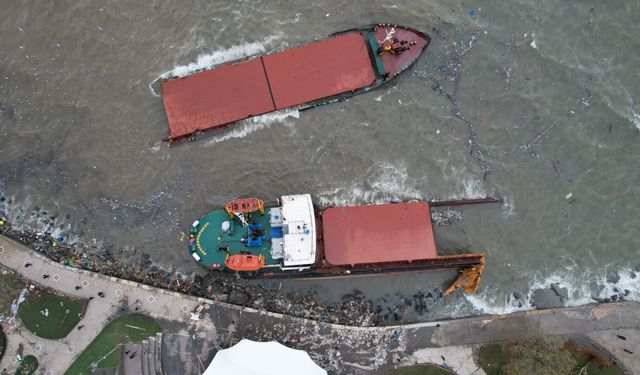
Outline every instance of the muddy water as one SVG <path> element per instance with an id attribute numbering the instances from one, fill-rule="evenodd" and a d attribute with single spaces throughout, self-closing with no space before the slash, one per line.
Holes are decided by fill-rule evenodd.
<path id="1" fill-rule="evenodd" d="M 527 308 L 530 290 L 557 282 L 568 288 L 572 304 L 588 303 L 592 294 L 602 297 L 628 288 L 627 298 L 640 300 L 638 246 L 640 175 L 637 163 L 640 152 L 639 7 L 636 3 L 533 1 L 454 2 L 447 1 L 367 2 L 237 1 L 192 3 L 79 1 L 65 3 L 45 1 L 3 1 L 0 25 L 0 190 L 0 212 L 19 225 L 56 234 L 90 252 L 105 250 L 123 258 L 148 253 L 156 264 L 185 273 L 200 272 L 186 253 L 180 235 L 195 217 L 238 196 L 260 196 L 270 201 L 282 194 L 309 192 L 322 205 L 363 203 L 415 199 L 450 199 L 489 195 L 503 197 L 504 205 L 464 208 L 461 221 L 435 229 L 441 253 L 486 250 L 489 255 L 481 289 L 474 297 L 455 296 L 431 305 L 426 313 L 408 309 L 399 318 L 410 320 Z M 188 72 L 245 55 L 281 49 L 312 41 L 336 31 L 374 21 L 392 21 L 425 30 L 434 38 L 428 51 L 409 72 L 380 90 L 344 102 L 300 113 L 290 112 L 262 117 L 172 148 L 159 141 L 169 132 L 161 100 L 155 93 L 158 77 Z M 380 303 L 394 303 L 417 293 L 427 293 L 451 280 L 449 272 L 338 281 L 273 284 L 284 292 L 315 290 L 319 299 L 336 299 L 356 288 Z M 515 291 L 523 296 L 520 304 L 511 297 Z"/>

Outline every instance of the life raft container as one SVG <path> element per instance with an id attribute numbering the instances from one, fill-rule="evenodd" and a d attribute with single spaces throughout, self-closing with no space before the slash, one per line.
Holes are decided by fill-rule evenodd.
<path id="1" fill-rule="evenodd" d="M 262 255 L 239 254 L 233 254 L 235 255 L 230 255 L 225 259 L 225 263 L 226 267 L 232 270 L 237 271 L 255 271 L 261 269 L 265 264 L 265 257 L 261 254 Z"/>
<path id="2" fill-rule="evenodd" d="M 225 208 L 230 217 L 233 218 L 234 214 L 250 213 L 259 210 L 260 214 L 264 214 L 264 203 L 261 199 L 255 198 L 247 198 L 245 199 L 235 199 L 230 202 L 226 204 Z"/>

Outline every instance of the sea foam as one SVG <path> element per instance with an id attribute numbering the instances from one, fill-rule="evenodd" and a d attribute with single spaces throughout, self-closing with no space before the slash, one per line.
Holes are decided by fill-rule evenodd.
<path id="1" fill-rule="evenodd" d="M 299 118 L 300 112 L 296 109 L 287 109 L 266 114 L 254 117 L 235 123 L 232 127 L 225 129 L 223 134 L 217 135 L 207 141 L 206 145 L 212 145 L 231 139 L 238 138 L 242 138 L 260 129 L 267 128 L 272 124 L 277 123 L 285 123 L 288 118 Z"/>
<path id="2" fill-rule="evenodd" d="M 622 268 L 614 272 L 620 277 L 615 283 L 609 276 L 612 271 L 595 273 L 587 270 L 580 272 L 570 269 L 563 272 L 557 272 L 545 277 L 536 277 L 531 283 L 527 291 L 520 300 L 513 298 L 512 293 L 499 295 L 495 294 L 495 290 L 489 295 L 486 289 L 482 289 L 476 294 L 464 295 L 465 302 L 469 304 L 476 314 L 505 314 L 517 311 L 535 309 L 531 302 L 534 290 L 549 288 L 551 284 L 557 284 L 562 288 L 566 288 L 569 298 L 566 302 L 566 306 L 578 306 L 605 300 L 610 300 L 613 295 L 619 299 L 640 302 L 640 277 L 632 268 Z M 595 291 L 591 289 L 593 285 L 599 288 Z"/>
<path id="3" fill-rule="evenodd" d="M 179 65 L 161 74 L 148 85 L 150 91 L 153 96 L 160 97 L 154 86 L 158 81 L 178 77 L 184 77 L 199 71 L 212 68 L 215 66 L 228 62 L 248 57 L 259 54 L 265 53 L 269 45 L 280 37 L 275 35 L 268 37 L 262 41 L 258 42 L 244 43 L 227 48 L 218 50 L 208 53 L 200 54 L 195 61 L 185 65 Z"/>
<path id="4" fill-rule="evenodd" d="M 395 201 L 403 201 L 415 199 L 424 199 L 424 195 L 417 186 L 417 183 L 408 175 L 406 166 L 402 163 L 398 164 L 387 163 L 385 162 L 372 167 L 360 181 L 356 181 L 347 186 L 334 188 L 334 189 L 317 194 L 320 206 L 340 206 L 370 203 L 380 204 Z"/>

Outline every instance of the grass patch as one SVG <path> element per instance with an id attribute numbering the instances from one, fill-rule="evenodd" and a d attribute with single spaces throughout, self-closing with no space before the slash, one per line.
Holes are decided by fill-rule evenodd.
<path id="1" fill-rule="evenodd" d="M 30 355 L 23 358 L 15 374 L 18 375 L 30 375 L 34 373 L 37 369 L 39 364 L 38 363 L 37 359 L 33 356 Z"/>
<path id="2" fill-rule="evenodd" d="M 38 291 L 28 293 L 27 299 L 21 305 L 18 312 L 18 315 L 27 329 L 40 337 L 48 339 L 56 339 L 66 337 L 67 335 L 81 319 L 87 300 L 69 298 L 46 292 Z"/>
<path id="3" fill-rule="evenodd" d="M 623 370 L 617 365 L 605 367 L 598 363 L 598 361 L 587 356 L 583 355 L 572 349 L 571 351 L 577 363 L 577 365 L 574 372 L 578 373 L 577 371 L 581 369 L 586 366 L 586 372 L 583 374 L 594 375 L 624 375 Z"/>
<path id="4" fill-rule="evenodd" d="M 421 365 L 416 365 L 397 368 L 390 371 L 390 375 L 455 375 L 456 373 L 438 366 L 430 364 L 419 364 Z"/>
<path id="5" fill-rule="evenodd" d="M 482 345 L 478 350 L 476 354 L 479 366 L 485 371 L 487 375 L 509 375 L 504 369 L 509 362 L 510 358 L 508 353 L 505 349 L 505 345 L 496 344 Z M 620 367 L 616 365 L 608 367 L 603 367 L 599 362 L 581 354 L 577 350 L 571 346 L 566 346 L 577 363 L 572 372 L 573 373 L 578 373 L 580 369 L 586 366 L 586 374 L 593 375 L 625 375 Z"/>
<path id="6" fill-rule="evenodd" d="M 6 271 L 2 271 L 7 273 L 0 274 L 0 315 L 7 316 L 10 314 L 10 308 L 12 303 L 15 299 L 20 293 L 21 289 L 26 285 L 21 281 L 14 275 Z"/>
<path id="7" fill-rule="evenodd" d="M 92 363 L 99 362 L 97 367 L 102 368 L 114 368 L 118 366 L 120 361 L 120 350 L 119 345 L 130 342 L 134 343 L 139 342 L 161 331 L 161 327 L 151 318 L 147 316 L 139 314 L 131 314 L 120 317 L 109 323 L 65 373 L 65 375 L 90 375 L 91 371 Z M 129 326 L 138 327 L 133 328 Z"/>
<path id="8" fill-rule="evenodd" d="M 504 368 L 508 362 L 509 358 L 502 345 L 496 344 L 482 345 L 477 352 L 478 365 L 486 372 L 487 375 L 505 375 Z"/>

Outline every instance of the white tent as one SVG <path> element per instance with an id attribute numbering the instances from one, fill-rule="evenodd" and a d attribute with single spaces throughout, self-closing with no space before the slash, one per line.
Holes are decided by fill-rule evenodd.
<path id="1" fill-rule="evenodd" d="M 203 375 L 269 375 L 273 374 L 282 375 L 327 375 L 326 371 L 314 363 L 305 351 L 292 349 L 274 341 L 270 342 L 257 342 L 244 339 L 232 347 L 218 351 L 213 360 Z"/>

